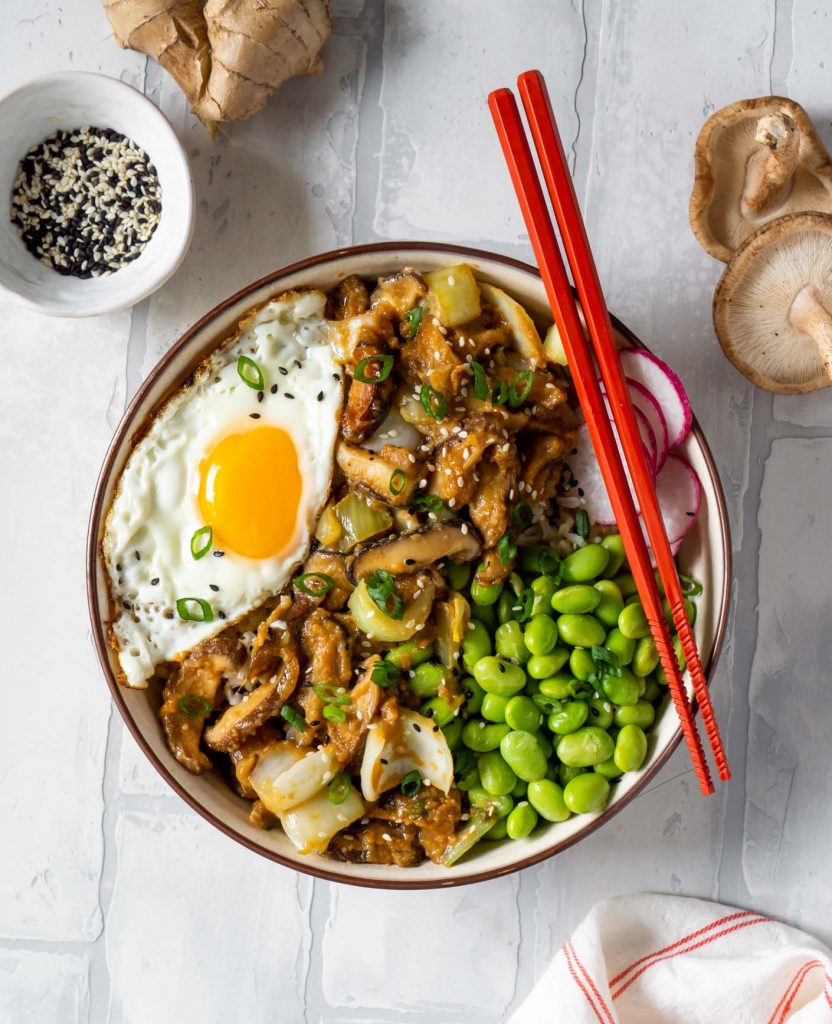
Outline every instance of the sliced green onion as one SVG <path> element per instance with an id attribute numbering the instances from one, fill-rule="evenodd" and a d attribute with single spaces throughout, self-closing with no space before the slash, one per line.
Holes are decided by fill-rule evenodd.
<path id="1" fill-rule="evenodd" d="M 422 781 L 419 771 L 415 769 L 406 773 L 403 778 L 400 786 L 402 794 L 409 797 L 417 795 L 421 787 Z"/>
<path id="2" fill-rule="evenodd" d="M 444 508 L 444 502 L 437 495 L 427 494 L 421 494 L 413 497 L 410 504 L 410 511 L 414 513 L 423 512 L 437 512 Z"/>
<path id="3" fill-rule="evenodd" d="M 538 557 L 538 570 L 545 575 L 558 575 L 561 565 L 561 560 L 555 552 L 548 548 L 540 551 Z"/>
<path id="4" fill-rule="evenodd" d="M 504 565 L 513 562 L 517 555 L 517 546 L 516 541 L 510 531 L 506 531 L 500 539 L 497 545 L 497 550 L 501 561 Z"/>
<path id="5" fill-rule="evenodd" d="M 576 533 L 584 540 L 588 540 L 590 533 L 590 518 L 585 508 L 577 508 L 575 514 L 575 521 Z"/>
<path id="6" fill-rule="evenodd" d="M 484 367 L 478 361 L 471 361 L 470 367 L 473 377 L 473 391 L 475 396 L 482 401 L 486 401 L 488 397 L 488 386 Z"/>
<path id="7" fill-rule="evenodd" d="M 524 589 L 520 597 L 521 610 L 519 616 L 518 621 L 522 623 L 527 621 L 531 616 L 532 609 L 534 605 L 536 595 L 532 589 L 529 587 Z"/>
<path id="8" fill-rule="evenodd" d="M 679 573 L 681 589 L 683 595 L 689 597 L 693 597 L 701 595 L 704 590 L 703 585 L 697 580 Z"/>
<path id="9" fill-rule="evenodd" d="M 494 388 L 492 391 L 491 400 L 492 405 L 497 406 L 504 405 L 509 396 L 509 389 L 508 384 L 504 381 L 500 381 Z"/>
<path id="10" fill-rule="evenodd" d="M 377 569 L 367 580 L 366 585 L 368 594 L 380 610 L 386 615 L 395 620 L 402 620 L 404 612 L 404 602 L 401 596 L 396 593 L 394 587 L 394 578 L 388 571 Z"/>
<path id="11" fill-rule="evenodd" d="M 561 710 L 564 702 L 548 697 L 540 693 L 532 694 L 532 700 L 544 714 L 548 714 Z"/>
<path id="12" fill-rule="evenodd" d="M 407 483 L 407 476 L 404 471 L 400 469 L 395 469 L 391 475 L 389 483 L 389 488 L 392 494 L 397 495 L 401 494 L 405 488 Z"/>
<path id="13" fill-rule="evenodd" d="M 323 716 L 328 720 L 334 722 L 345 722 L 346 718 L 346 711 L 341 707 L 333 705 L 326 705 L 323 709 Z"/>
<path id="14" fill-rule="evenodd" d="M 322 573 L 307 573 L 295 577 L 292 582 L 295 588 L 308 595 L 314 597 L 322 596 L 332 590 L 335 585 L 334 580 L 326 574 Z"/>
<path id="15" fill-rule="evenodd" d="M 205 698 L 195 695 L 187 695 L 179 699 L 178 703 L 178 707 L 181 712 L 187 716 L 193 718 L 200 718 L 206 716 L 213 710 L 213 704 Z"/>
<path id="16" fill-rule="evenodd" d="M 352 787 L 351 777 L 348 772 L 341 771 L 335 775 L 329 787 L 329 800 L 336 805 L 343 803 L 351 791 Z"/>
<path id="17" fill-rule="evenodd" d="M 422 387 L 420 391 L 420 401 L 425 411 L 435 420 L 440 421 L 445 417 L 447 410 L 447 401 L 443 394 L 435 389 L 430 385 L 426 383 Z"/>
<path id="18" fill-rule="evenodd" d="M 360 360 L 356 367 L 353 375 L 355 379 L 362 383 L 372 384 L 385 381 L 389 375 L 394 365 L 394 357 L 390 354 L 383 355 L 375 353 Z M 379 364 L 379 370 L 374 374 L 368 372 L 368 367 L 372 364 Z"/>
<path id="19" fill-rule="evenodd" d="M 351 699 L 343 687 L 336 687 L 330 684 L 317 684 L 313 686 L 313 691 L 322 701 L 337 705 L 350 705 Z"/>
<path id="20" fill-rule="evenodd" d="M 518 372 L 510 385 L 508 391 L 508 400 L 510 407 L 516 408 L 523 404 L 528 397 L 532 388 L 534 379 L 533 371 L 529 370 L 525 370 Z"/>
<path id="21" fill-rule="evenodd" d="M 308 727 L 305 718 L 286 704 L 280 710 L 280 716 L 294 728 L 299 731 L 305 732 Z"/>
<path id="22" fill-rule="evenodd" d="M 424 315 L 424 308 L 421 306 L 415 306 L 404 314 L 404 319 L 408 321 L 409 325 L 409 334 L 411 338 L 415 337 Z"/>
<path id="23" fill-rule="evenodd" d="M 592 697 L 595 691 L 596 680 L 583 681 L 574 680 L 567 685 L 572 698 L 580 699 L 587 697 Z"/>
<path id="24" fill-rule="evenodd" d="M 192 556 L 195 560 L 201 559 L 211 549 L 213 540 L 212 527 L 206 525 L 196 530 L 192 536 L 190 543 L 190 548 Z"/>
<path id="25" fill-rule="evenodd" d="M 533 518 L 533 511 L 530 505 L 524 502 L 519 502 L 512 508 L 512 520 L 516 528 L 522 530 L 527 528 L 532 524 Z"/>
<path id="26" fill-rule="evenodd" d="M 397 666 L 383 658 L 374 665 L 371 675 L 372 682 L 381 687 L 388 687 L 396 684 L 399 679 L 400 671 Z"/>
<path id="27" fill-rule="evenodd" d="M 265 388 L 265 379 L 262 371 L 260 367 L 254 360 L 247 356 L 242 355 L 238 357 L 237 366 L 237 372 L 239 376 L 246 385 L 256 391 L 263 391 Z"/>
<path id="28" fill-rule="evenodd" d="M 176 600 L 175 604 L 176 610 L 180 618 L 186 621 L 203 622 L 209 622 L 214 620 L 214 614 L 210 604 L 205 599 L 197 597 L 184 597 Z M 201 614 L 196 614 L 196 610 L 191 606 L 196 605 Z"/>

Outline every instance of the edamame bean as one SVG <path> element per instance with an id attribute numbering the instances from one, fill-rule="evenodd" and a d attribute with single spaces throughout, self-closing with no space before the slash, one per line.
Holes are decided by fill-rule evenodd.
<path id="1" fill-rule="evenodd" d="M 598 578 L 607 567 L 610 557 L 610 551 L 600 544 L 588 544 L 583 547 L 576 549 L 562 561 L 562 579 L 568 583 L 588 583 Z"/>
<path id="2" fill-rule="evenodd" d="M 636 676 L 638 687 L 638 691 L 639 699 L 641 699 L 646 689 L 646 678 L 642 677 Z"/>
<path id="3" fill-rule="evenodd" d="M 504 623 L 497 628 L 495 635 L 495 643 L 496 653 L 502 657 L 524 663 L 529 659 L 530 655 L 524 641 L 524 631 L 519 622 L 512 620 Z"/>
<path id="4" fill-rule="evenodd" d="M 619 616 L 618 627 L 625 636 L 636 640 L 650 636 L 650 629 L 641 601 L 635 601 L 631 604 L 626 605 Z"/>
<path id="5" fill-rule="evenodd" d="M 482 689 L 473 677 L 469 675 L 464 677 L 462 681 L 462 685 L 464 689 L 468 694 L 465 705 L 465 712 L 469 715 L 473 715 L 478 714 L 481 708 L 484 695 L 484 691 Z"/>
<path id="6" fill-rule="evenodd" d="M 500 753 L 518 778 L 528 782 L 539 780 L 545 776 L 547 765 L 547 759 L 537 740 L 531 733 L 520 731 L 512 731 L 504 735 L 500 742 Z"/>
<path id="7" fill-rule="evenodd" d="M 689 598 L 684 598 L 684 605 L 688 620 L 691 626 L 695 623 L 696 613 L 696 606 Z M 674 629 L 675 626 L 670 605 L 666 597 L 663 600 L 663 605 L 664 613 L 667 624 L 670 629 Z"/>
<path id="8" fill-rule="evenodd" d="M 514 806 L 514 799 L 509 795 L 495 795 L 489 794 L 482 786 L 469 791 L 468 795 L 469 801 L 473 807 L 488 808 L 490 807 L 496 810 L 498 818 L 506 818 Z"/>
<path id="9" fill-rule="evenodd" d="M 636 704 L 617 708 L 614 713 L 614 720 L 616 725 L 622 728 L 628 725 L 636 725 L 645 730 L 651 727 L 655 719 L 655 710 L 652 704 L 640 699 Z"/>
<path id="10" fill-rule="evenodd" d="M 423 703 L 420 708 L 420 713 L 425 716 L 432 718 L 435 723 L 441 728 L 445 726 L 455 718 L 455 710 L 450 706 L 441 698 L 436 696 Z"/>
<path id="11" fill-rule="evenodd" d="M 554 550 L 543 544 L 533 544 L 520 548 L 518 555 L 518 564 L 523 571 L 531 573 L 554 574 L 561 564 L 561 559 Z"/>
<path id="12" fill-rule="evenodd" d="M 496 656 L 486 656 L 478 661 L 474 667 L 474 675 L 477 681 L 486 692 L 508 697 L 512 696 L 522 690 L 526 680 L 525 673 L 521 667 Z"/>
<path id="13" fill-rule="evenodd" d="M 505 722 L 505 712 L 509 699 L 508 697 L 496 695 L 497 694 L 486 693 L 483 698 L 481 709 L 481 714 L 483 718 L 492 723 L 501 723 Z"/>
<path id="14" fill-rule="evenodd" d="M 497 750 L 480 755 L 478 762 L 478 767 L 482 788 L 492 795 L 504 795 L 511 794 L 517 781 L 517 777 Z"/>
<path id="15" fill-rule="evenodd" d="M 659 656 L 652 636 L 647 636 L 638 640 L 631 666 L 633 672 L 636 676 L 645 677 L 654 671 L 659 662 Z"/>
<path id="16" fill-rule="evenodd" d="M 438 692 L 446 677 L 446 669 L 440 665 L 427 662 L 417 666 L 413 671 L 413 675 L 408 680 L 408 687 L 416 696 L 424 698 L 435 696 Z"/>
<path id="17" fill-rule="evenodd" d="M 471 617 L 472 621 L 478 621 L 482 623 L 490 633 L 494 632 L 499 624 L 497 618 L 496 609 L 493 605 L 485 606 L 472 603 L 470 606 L 471 610 Z"/>
<path id="18" fill-rule="evenodd" d="M 600 599 L 595 609 L 594 615 L 608 628 L 617 626 L 618 617 L 624 606 L 624 601 L 616 584 L 611 580 L 598 580 L 593 588 L 600 594 Z"/>
<path id="19" fill-rule="evenodd" d="M 551 576 L 540 576 L 531 581 L 530 587 L 534 595 L 534 598 L 531 610 L 531 615 L 536 615 L 542 613 L 548 613 L 551 609 L 551 599 L 557 588 L 555 581 Z"/>
<path id="20" fill-rule="evenodd" d="M 400 669 L 405 670 L 414 668 L 430 660 L 434 653 L 434 644 L 420 645 L 414 641 L 408 641 L 398 645 L 386 654 L 385 659 Z"/>
<path id="21" fill-rule="evenodd" d="M 573 695 L 573 689 L 577 685 L 577 681 L 568 673 L 559 673 L 549 678 L 542 680 L 539 685 L 539 692 L 544 696 L 554 700 L 569 700 Z"/>
<path id="22" fill-rule="evenodd" d="M 588 772 L 588 768 L 580 768 L 559 764 L 557 767 L 557 780 L 561 786 L 565 788 L 569 781 L 581 774 Z"/>
<path id="23" fill-rule="evenodd" d="M 470 592 L 472 601 L 475 605 L 484 606 L 492 606 L 497 602 L 503 590 L 503 583 L 490 585 L 477 583 L 476 577 L 472 582 L 470 588 Z"/>
<path id="24" fill-rule="evenodd" d="M 511 730 L 506 724 L 487 724 L 480 719 L 472 719 L 464 725 L 462 735 L 462 740 L 465 746 L 478 753 L 482 753 L 497 749 L 501 741 Z"/>
<path id="25" fill-rule="evenodd" d="M 529 836 L 538 823 L 538 815 L 528 802 L 522 801 L 512 810 L 507 819 L 507 834 L 510 839 L 523 839 Z"/>
<path id="26" fill-rule="evenodd" d="M 542 716 L 538 707 L 529 697 L 522 695 L 516 695 L 508 700 L 504 714 L 505 721 L 512 729 L 518 731 L 535 732 L 541 724 Z"/>
<path id="27" fill-rule="evenodd" d="M 626 557 L 623 541 L 619 534 L 609 534 L 602 539 L 602 546 L 608 550 L 610 554 L 609 562 L 603 574 L 605 577 L 610 578 L 618 574 L 624 564 Z"/>
<path id="28" fill-rule="evenodd" d="M 480 787 L 480 780 L 477 768 L 474 767 L 461 774 L 456 784 L 458 789 L 463 792 L 468 792 Z M 463 746 L 463 752 L 468 751 Z"/>
<path id="29" fill-rule="evenodd" d="M 605 730 L 592 726 L 586 726 L 576 731 L 561 737 L 557 744 L 557 755 L 562 763 L 574 767 L 591 767 L 603 761 L 612 756 L 615 746 L 613 740 Z"/>
<path id="30" fill-rule="evenodd" d="M 623 773 L 616 765 L 613 756 L 605 761 L 595 766 L 593 770 L 597 773 L 610 780 L 619 779 Z"/>
<path id="31" fill-rule="evenodd" d="M 531 655 L 540 656 L 548 655 L 555 649 L 558 639 L 558 630 L 555 621 L 550 615 L 540 614 L 532 617 L 528 622 L 523 633 L 523 638 L 525 646 Z"/>
<path id="32" fill-rule="evenodd" d="M 562 705 L 560 709 L 550 713 L 547 719 L 547 725 L 550 731 L 558 735 L 566 735 L 575 731 L 584 725 L 589 715 L 589 706 L 584 700 L 572 700 Z"/>
<path id="33" fill-rule="evenodd" d="M 605 696 L 614 704 L 618 706 L 630 706 L 636 704 L 639 698 L 639 687 L 637 678 L 627 668 L 622 668 L 620 676 L 605 675 L 602 680 L 602 689 Z"/>
<path id="34" fill-rule="evenodd" d="M 590 615 L 576 615 L 566 614 L 559 617 L 557 621 L 558 634 L 563 641 L 573 647 L 590 647 L 603 644 L 607 633 L 599 620 Z"/>
<path id="35" fill-rule="evenodd" d="M 498 841 L 506 838 L 507 836 L 506 818 L 499 818 L 488 831 L 483 838 L 486 840 Z"/>
<path id="36" fill-rule="evenodd" d="M 609 651 L 615 655 L 617 661 L 620 666 L 625 666 L 630 664 L 634 656 L 636 645 L 636 641 L 624 636 L 617 627 L 610 630 L 605 641 L 605 645 Z"/>
<path id="37" fill-rule="evenodd" d="M 544 779 L 529 784 L 527 794 L 528 801 L 531 805 L 544 820 L 551 822 L 561 822 L 566 820 L 570 817 L 571 813 L 564 800 L 562 787 L 552 780 Z"/>
<path id="38" fill-rule="evenodd" d="M 498 600 L 496 605 L 498 621 L 501 625 L 514 620 L 518 617 L 522 610 L 521 602 L 510 588 L 506 587 L 503 591 Z"/>
<path id="39" fill-rule="evenodd" d="M 616 765 L 622 772 L 635 771 L 641 767 L 647 755 L 647 738 L 642 728 L 633 724 L 622 727 L 616 739 L 613 758 Z"/>
<path id="40" fill-rule="evenodd" d="M 590 652 L 584 648 L 574 648 L 570 656 L 569 665 L 570 670 L 577 680 L 587 682 L 595 675 L 596 671 L 595 663 Z"/>
<path id="41" fill-rule="evenodd" d="M 456 751 L 461 742 L 463 723 L 462 719 L 457 716 L 445 725 L 441 727 L 447 743 L 451 751 Z"/>
<path id="42" fill-rule="evenodd" d="M 613 723 L 614 714 L 612 705 L 610 701 L 601 697 L 593 697 L 588 700 L 589 712 L 589 723 L 603 729 L 608 729 Z"/>
<path id="43" fill-rule="evenodd" d="M 461 563 L 447 562 L 444 571 L 444 575 L 450 589 L 457 591 L 462 591 L 468 584 L 471 578 L 473 568 L 470 563 Z"/>
<path id="44" fill-rule="evenodd" d="M 518 779 L 511 794 L 514 799 L 518 800 L 526 798 L 528 784 L 524 780 Z"/>
<path id="45" fill-rule="evenodd" d="M 613 581 L 618 587 L 624 599 L 637 594 L 637 587 L 633 576 L 628 572 L 623 574 L 619 574 L 613 577 Z"/>
<path id="46" fill-rule="evenodd" d="M 599 604 L 601 600 L 601 594 L 595 587 L 584 584 L 575 584 L 556 590 L 551 600 L 551 607 L 560 614 L 579 614 L 592 612 Z"/>
<path id="47" fill-rule="evenodd" d="M 644 700 L 652 704 L 656 703 L 662 695 L 662 689 L 652 674 L 646 681 L 645 691 L 642 696 Z"/>
<path id="48" fill-rule="evenodd" d="M 610 785 L 607 779 L 598 773 L 593 772 L 580 775 L 570 781 L 564 788 L 564 801 L 567 807 L 574 813 L 595 813 L 601 811 L 607 803 L 610 791 Z"/>
<path id="49" fill-rule="evenodd" d="M 462 641 L 462 660 L 465 667 L 470 672 L 479 659 L 492 653 L 492 646 L 491 637 L 487 628 L 483 623 L 472 619 Z"/>
<path id="50" fill-rule="evenodd" d="M 550 653 L 543 655 L 533 655 L 526 664 L 526 672 L 533 679 L 541 680 L 555 675 L 565 665 L 569 658 L 569 650 L 564 646 L 556 646 Z"/>

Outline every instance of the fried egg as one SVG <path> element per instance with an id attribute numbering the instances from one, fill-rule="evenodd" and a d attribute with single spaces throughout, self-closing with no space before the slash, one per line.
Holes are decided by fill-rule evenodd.
<path id="1" fill-rule="evenodd" d="M 237 333 L 201 364 L 191 380 L 163 405 L 127 459 L 106 521 L 103 550 L 114 606 L 112 631 L 126 683 L 144 687 L 161 662 L 180 660 L 198 643 L 219 632 L 283 589 L 308 551 L 314 525 L 329 492 L 342 398 L 341 374 L 328 340 L 324 293 L 317 291 L 289 292 L 258 309 L 242 322 Z"/>

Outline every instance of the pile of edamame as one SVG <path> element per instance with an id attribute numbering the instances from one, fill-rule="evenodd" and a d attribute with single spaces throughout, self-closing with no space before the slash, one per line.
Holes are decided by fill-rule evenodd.
<path id="1" fill-rule="evenodd" d="M 456 714 L 437 694 L 446 670 L 434 661 L 425 661 L 410 672 L 409 686 L 423 699 L 422 712 L 431 715 L 443 729 L 454 756 L 456 785 L 466 794 L 471 808 L 486 808 L 496 819 L 484 839 L 524 839 L 543 822 L 563 822 L 573 815 L 595 813 L 605 808 L 613 786 L 624 773 L 639 770 L 648 756 L 649 734 L 667 684 L 619 535 L 609 533 L 598 543 L 588 543 L 562 559 L 551 549 L 540 544 L 520 549 L 515 572 L 500 586 L 482 587 L 472 580 L 474 565 L 447 565 L 444 571 L 450 587 L 466 595 L 471 608 L 471 621 L 460 652 L 466 702 Z M 685 668 L 680 642 L 673 637 L 680 668 Z M 696 607 L 688 599 L 687 608 L 692 622 Z M 702 592 L 692 580 L 689 592 Z M 668 624 L 672 630 L 669 608 L 665 602 Z"/>

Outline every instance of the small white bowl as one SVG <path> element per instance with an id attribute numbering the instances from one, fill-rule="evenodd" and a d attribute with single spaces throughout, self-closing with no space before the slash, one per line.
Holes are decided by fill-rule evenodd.
<path id="1" fill-rule="evenodd" d="M 134 305 L 158 289 L 177 269 L 189 248 L 194 224 L 194 188 L 188 159 L 172 127 L 155 105 L 133 88 L 116 79 L 94 73 L 74 72 L 50 74 L 33 80 L 0 100 L 0 193 L 6 206 L 0 209 L 0 288 L 21 304 L 39 312 L 62 317 L 86 317 L 111 312 Z M 111 274 L 88 279 L 60 275 L 28 252 L 10 218 L 11 193 L 19 162 L 31 147 L 58 130 L 84 126 L 110 128 L 130 138 L 147 153 L 158 173 L 162 194 L 162 209 L 159 224 L 142 254 L 127 266 Z"/>

